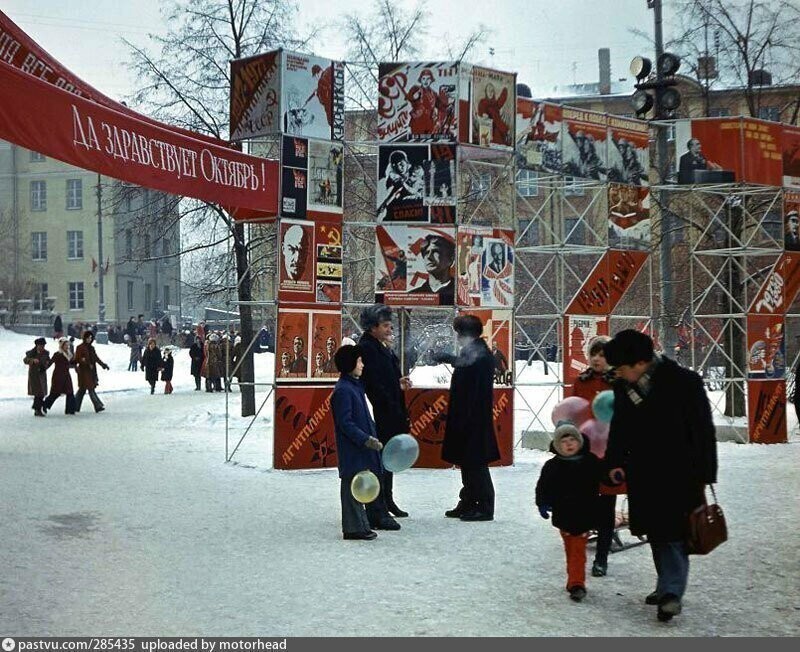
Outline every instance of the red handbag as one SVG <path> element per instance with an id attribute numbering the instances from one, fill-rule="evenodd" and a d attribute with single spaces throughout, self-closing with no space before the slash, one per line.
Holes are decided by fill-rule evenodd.
<path id="1" fill-rule="evenodd" d="M 709 505 L 703 489 L 703 504 L 689 514 L 688 525 L 688 537 L 687 544 L 689 554 L 704 555 L 709 553 L 728 539 L 727 526 L 722 508 L 718 505 L 713 485 L 709 485 L 715 502 Z"/>

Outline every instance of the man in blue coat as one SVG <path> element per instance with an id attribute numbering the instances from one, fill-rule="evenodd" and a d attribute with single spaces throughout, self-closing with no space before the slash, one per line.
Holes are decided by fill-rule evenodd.
<path id="1" fill-rule="evenodd" d="M 331 401 L 335 430 L 340 481 L 343 538 L 347 540 L 371 540 L 377 538 L 377 533 L 371 530 L 365 507 L 353 497 L 350 484 L 354 476 L 361 471 L 370 470 L 380 479 L 383 470 L 380 455 L 382 445 L 376 435 L 375 424 L 370 415 L 367 405 L 365 391 L 360 379 L 363 368 L 360 346 L 344 345 L 335 353 L 334 362 L 341 376 L 334 389 Z"/>

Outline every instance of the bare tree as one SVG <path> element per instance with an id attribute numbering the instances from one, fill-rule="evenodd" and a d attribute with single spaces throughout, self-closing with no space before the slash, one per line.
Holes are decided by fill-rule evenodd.
<path id="1" fill-rule="evenodd" d="M 228 115 L 230 84 L 229 61 L 281 47 L 303 49 L 304 41 L 298 39 L 291 24 L 297 13 L 297 5 L 291 0 L 172 0 L 165 4 L 164 13 L 169 29 L 165 36 L 150 35 L 155 53 L 127 42 L 131 56 L 130 66 L 138 78 L 139 87 L 130 99 L 142 112 L 169 123 L 223 139 L 228 135 Z M 199 267 L 210 274 L 195 280 L 198 286 L 207 287 L 212 296 L 222 290 L 234 291 L 240 302 L 239 308 L 242 340 L 249 343 L 253 336 L 251 309 L 247 302 L 252 301 L 252 274 L 245 228 L 218 205 L 182 200 L 180 212 L 185 231 L 192 235 L 183 244 L 196 252 L 207 251 L 207 261 Z M 256 412 L 254 387 L 244 384 L 242 394 L 242 416 L 251 416 Z M 232 287 L 225 277 L 224 253 L 229 249 L 235 261 L 236 276 Z M 246 383 L 253 381 L 252 355 L 242 362 L 242 380 Z"/>

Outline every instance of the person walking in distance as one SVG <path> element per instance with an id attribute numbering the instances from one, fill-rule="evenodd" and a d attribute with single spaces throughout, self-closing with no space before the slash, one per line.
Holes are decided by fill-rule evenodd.
<path id="1" fill-rule="evenodd" d="M 455 318 L 453 325 L 460 351 L 456 357 L 441 353 L 435 357 L 438 362 L 450 362 L 454 368 L 450 388 L 450 395 L 442 454 L 442 460 L 461 467 L 462 485 L 457 506 L 444 514 L 448 517 L 459 518 L 463 521 L 489 521 L 494 519 L 495 493 L 488 464 L 501 458 L 493 423 L 493 384 L 495 360 L 481 335 L 483 331 L 483 325 L 479 318 L 473 315 L 461 315 Z"/>
<path id="2" fill-rule="evenodd" d="M 78 383 L 79 388 L 75 398 L 75 411 L 79 413 L 84 395 L 87 391 L 96 413 L 101 412 L 106 408 L 96 393 L 98 382 L 97 366 L 101 366 L 106 370 L 110 369 L 98 356 L 93 346 L 94 334 L 90 331 L 85 331 L 82 336 L 82 343 L 75 349 L 75 362 L 77 367 Z"/>
<path id="3" fill-rule="evenodd" d="M 150 395 L 154 394 L 155 389 L 155 385 L 158 380 L 158 371 L 163 368 L 162 354 L 160 350 L 157 346 L 156 339 L 151 337 L 148 341 L 147 347 L 142 356 L 142 369 L 145 373 L 146 380 L 150 385 Z"/>
<path id="4" fill-rule="evenodd" d="M 204 349 L 202 340 L 199 337 L 195 336 L 194 341 L 190 348 L 189 354 L 191 360 L 190 371 L 195 381 L 195 391 L 201 391 L 201 371 L 203 366 L 204 354 Z"/>
<path id="5" fill-rule="evenodd" d="M 45 416 L 43 410 L 44 400 L 47 393 L 47 376 L 46 371 L 50 364 L 50 355 L 46 348 L 46 338 L 40 337 L 34 341 L 34 348 L 26 352 L 22 362 L 28 367 L 28 395 L 33 397 L 33 404 L 34 416 Z"/>
<path id="6" fill-rule="evenodd" d="M 708 399 L 700 375 L 653 351 L 653 341 L 645 334 L 632 329 L 619 332 L 604 347 L 605 358 L 621 380 L 614 385 L 614 407 L 605 459 L 611 482 L 627 480 L 631 534 L 648 537 L 657 576 L 656 589 L 644 599 L 647 604 L 658 605 L 658 620 L 669 621 L 682 610 L 682 599 L 688 582 L 689 560 L 686 540 L 689 514 L 703 503 L 705 484 L 716 482 L 717 460 L 715 429 Z"/>
<path id="7" fill-rule="evenodd" d="M 58 342 L 58 349 L 53 355 L 51 359 L 53 370 L 50 393 L 44 401 L 42 409 L 44 413 L 50 410 L 57 399 L 63 394 L 66 400 L 65 415 L 75 415 L 75 399 L 70 370 L 75 364 L 74 358 L 68 337 L 61 337 Z"/>
<path id="8" fill-rule="evenodd" d="M 161 380 L 165 382 L 165 388 L 164 393 L 169 394 L 173 393 L 173 389 L 172 382 L 174 366 L 174 360 L 172 354 L 172 350 L 168 345 L 164 350 L 162 363 Z"/>
<path id="9" fill-rule="evenodd" d="M 359 341 L 364 370 L 361 377 L 368 397 L 374 410 L 378 439 L 384 444 L 397 434 L 409 433 L 410 425 L 403 392 L 411 387 L 411 380 L 402 374 L 398 357 L 391 348 L 393 337 L 392 310 L 387 306 L 376 304 L 364 309 L 360 316 L 360 324 L 364 332 Z M 368 506 L 368 515 L 373 526 L 379 529 L 399 529 L 400 525 L 391 517 L 407 517 L 408 513 L 396 505 L 394 497 L 392 472 L 384 471 L 381 481 L 381 496 Z"/>

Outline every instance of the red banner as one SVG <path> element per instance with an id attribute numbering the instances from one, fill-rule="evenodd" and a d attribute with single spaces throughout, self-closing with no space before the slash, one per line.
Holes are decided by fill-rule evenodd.
<path id="1" fill-rule="evenodd" d="M 787 439 L 786 410 L 786 393 L 785 380 L 773 380 L 771 381 L 748 381 L 748 412 L 750 443 L 785 443 Z"/>
<path id="2" fill-rule="evenodd" d="M 603 255 L 566 310 L 566 314 L 593 315 L 605 315 L 612 312 L 643 266 L 647 258 L 647 253 L 642 251 L 620 250 L 609 250 Z"/>
<path id="3" fill-rule="evenodd" d="M 284 387 L 280 386 L 275 389 L 275 417 L 273 465 L 275 469 L 296 469 L 336 467 L 338 463 L 336 451 L 334 426 L 330 400 L 333 391 L 333 387 Z"/>
<path id="4" fill-rule="evenodd" d="M 420 448 L 420 455 L 415 467 L 422 468 L 449 468 L 451 465 L 441 460 L 441 448 L 444 437 L 449 398 L 449 390 L 445 388 L 415 388 L 405 392 L 411 425 L 411 433 L 418 441 Z M 513 390 L 509 388 L 494 388 L 494 423 L 501 459 L 493 465 L 511 465 L 513 461 Z"/>
<path id="5" fill-rule="evenodd" d="M 101 93 L 64 67 L 32 39 L 4 13 L 0 10 L 0 61 L 10 64 L 14 68 L 38 78 L 56 87 L 129 116 L 184 135 L 227 148 L 227 143 L 216 138 L 177 127 L 165 125 L 140 114 Z"/>
<path id="6" fill-rule="evenodd" d="M 264 217 L 277 214 L 277 162 L 245 155 L 234 150 L 184 136 L 158 124 L 138 119 L 87 100 L 35 78 L 4 63 L 0 63 L 0 87 L 14 100 L 0 102 L 0 138 L 70 164 L 134 184 L 181 196 L 191 197 L 228 207 L 237 219 L 251 218 L 258 214 Z"/>

